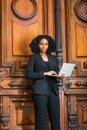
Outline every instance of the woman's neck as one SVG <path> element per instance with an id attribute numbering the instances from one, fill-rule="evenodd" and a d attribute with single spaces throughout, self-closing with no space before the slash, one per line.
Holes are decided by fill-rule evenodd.
<path id="1" fill-rule="evenodd" d="M 40 53 L 41 56 L 46 56 L 48 54 L 44 53 Z"/>
<path id="2" fill-rule="evenodd" d="M 40 53 L 41 56 L 43 60 L 44 61 L 48 62 L 48 58 L 46 53 Z"/>

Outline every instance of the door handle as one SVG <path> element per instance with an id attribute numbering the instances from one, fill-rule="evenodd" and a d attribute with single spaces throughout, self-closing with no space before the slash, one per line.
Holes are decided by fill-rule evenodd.
<path id="1" fill-rule="evenodd" d="M 80 81 L 78 81 L 74 84 L 77 86 L 82 86 L 87 87 L 87 81 L 82 81 L 84 82 Z"/>

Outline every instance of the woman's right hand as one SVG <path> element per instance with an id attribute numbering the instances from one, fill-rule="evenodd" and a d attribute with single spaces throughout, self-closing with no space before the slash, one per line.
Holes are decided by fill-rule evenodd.
<path id="1" fill-rule="evenodd" d="M 56 75 L 57 74 L 56 71 L 55 71 L 51 70 L 53 71 L 44 72 L 44 76 L 45 76 L 54 75 L 52 74 Z"/>

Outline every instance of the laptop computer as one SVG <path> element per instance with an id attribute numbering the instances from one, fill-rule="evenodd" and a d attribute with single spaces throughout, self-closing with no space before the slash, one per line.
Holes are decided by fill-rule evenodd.
<path id="1" fill-rule="evenodd" d="M 51 76 L 58 77 L 62 75 L 60 74 L 64 74 L 65 76 L 66 77 L 70 77 L 74 69 L 75 65 L 74 63 L 63 63 L 63 64 L 60 70 L 58 75 L 52 74 L 54 75 L 48 75 Z"/>

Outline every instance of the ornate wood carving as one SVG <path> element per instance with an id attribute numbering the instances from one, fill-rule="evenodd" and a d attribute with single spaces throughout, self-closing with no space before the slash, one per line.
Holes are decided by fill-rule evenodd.
<path id="1" fill-rule="evenodd" d="M 29 14 L 24 14 L 26 15 L 21 14 L 20 10 L 18 11 L 17 7 L 16 9 L 18 3 L 20 7 L 21 5 L 23 7 L 25 5 L 21 4 L 21 0 L 13 0 L 12 3 L 12 9 L 15 15 L 20 18 L 25 20 L 30 19 L 36 15 L 37 9 L 37 5 L 35 1 L 36 0 L 27 0 L 29 4 L 26 4 L 26 7 L 28 11 L 29 9 Z M 29 6 L 31 6 L 31 3 L 33 7 L 32 6 L 32 10 Z M 25 2 L 26 2 L 26 1 L 25 0 Z M 20 2 L 20 3 L 19 4 L 19 2 Z M 27 8 L 27 6 L 28 6 L 28 7 Z"/>
<path id="2" fill-rule="evenodd" d="M 75 84 L 75 85 L 80 87 L 81 86 L 87 87 L 87 81 L 77 81 Z"/>
<path id="3" fill-rule="evenodd" d="M 77 122 L 76 124 L 77 120 L 77 113 L 75 112 L 71 112 L 68 114 L 69 120 L 69 124 L 70 130 L 75 130 L 77 127 Z"/>
<path id="4" fill-rule="evenodd" d="M 4 79 L 9 77 L 10 76 L 10 72 L 9 68 L 0 68 L 0 81 L 1 83 Z"/>
<path id="5" fill-rule="evenodd" d="M 78 94 L 77 99 L 77 103 L 78 117 L 78 129 L 85 130 L 83 129 L 87 129 L 87 115 L 86 117 L 87 113 L 87 93 L 85 94 L 84 94 L 80 96 Z M 85 90 L 86 92 L 86 89 Z"/>
<path id="6" fill-rule="evenodd" d="M 8 114 L 4 114 L 2 115 L 1 116 L 1 120 L 2 126 L 2 130 L 9 130 L 9 125 L 8 124 L 10 119 L 10 115 Z"/>
<path id="7" fill-rule="evenodd" d="M 13 87 L 25 87 L 26 89 L 27 85 L 27 80 L 23 79 L 25 80 L 20 81 L 16 82 L 18 81 L 14 81 L 14 80 L 7 84 L 10 86 Z"/>
<path id="8" fill-rule="evenodd" d="M 75 5 L 75 12 L 79 19 L 84 22 L 87 22 L 87 0 L 77 0 L 76 4 Z"/>

